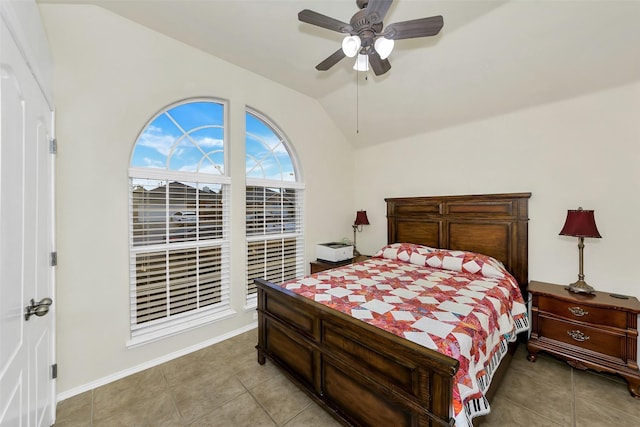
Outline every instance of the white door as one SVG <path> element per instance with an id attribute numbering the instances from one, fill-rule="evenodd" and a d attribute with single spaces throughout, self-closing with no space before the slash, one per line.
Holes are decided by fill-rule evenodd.
<path id="1" fill-rule="evenodd" d="M 54 274 L 51 259 L 53 248 L 53 157 L 49 148 L 52 135 L 52 113 L 42 92 L 4 21 L 0 19 L 0 123 L 1 127 L 0 144 L 0 426 L 51 426 L 55 417 L 55 382 L 52 378 L 52 366 L 54 362 L 54 304 L 47 306 L 43 305 L 27 320 L 25 314 L 32 298 L 36 304 L 46 298 L 53 298 Z"/>

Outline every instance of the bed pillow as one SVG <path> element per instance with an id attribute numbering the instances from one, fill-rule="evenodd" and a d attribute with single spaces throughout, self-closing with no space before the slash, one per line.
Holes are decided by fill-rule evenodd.
<path id="1" fill-rule="evenodd" d="M 436 249 L 420 245 L 408 243 L 393 243 L 382 248 L 372 257 L 384 258 L 394 260 L 399 260 L 419 265 L 426 265 L 427 256 L 431 253 L 436 250 Z"/>
<path id="2" fill-rule="evenodd" d="M 417 265 L 481 275 L 484 277 L 494 277 L 501 278 L 505 276 L 506 270 L 503 264 L 499 261 L 487 255 L 466 251 L 439 249 L 429 247 L 415 244 L 403 243 L 395 243 L 382 248 L 373 256 L 386 259 L 399 260 Z"/>

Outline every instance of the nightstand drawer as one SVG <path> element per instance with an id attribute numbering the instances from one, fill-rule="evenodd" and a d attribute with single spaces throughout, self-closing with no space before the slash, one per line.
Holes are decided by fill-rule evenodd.
<path id="1" fill-rule="evenodd" d="M 538 332 L 539 336 L 554 340 L 613 357 L 624 361 L 625 357 L 624 353 L 626 336 L 625 334 L 620 334 L 591 327 L 584 325 L 553 318 L 540 314 L 538 320 Z"/>
<path id="2" fill-rule="evenodd" d="M 569 292 L 566 287 L 545 282 L 531 281 L 527 289 L 531 295 L 531 313 L 532 331 L 527 345 L 529 354 L 528 360 L 535 363 L 538 351 L 545 351 L 566 360 L 569 365 L 577 369 L 589 369 L 621 375 L 627 381 L 630 394 L 640 400 L 640 374 L 637 361 L 638 332 L 637 317 L 640 312 L 640 301 L 635 297 L 617 298 L 606 292 L 595 291 L 592 295 L 577 294 Z"/>
<path id="3" fill-rule="evenodd" d="M 575 302 L 567 302 L 547 296 L 540 295 L 538 302 L 538 306 L 540 310 L 556 315 L 569 320 L 573 320 L 588 323 L 614 327 L 624 329 L 627 327 L 627 313 L 623 311 L 613 310 L 610 308 L 591 306 Z"/>

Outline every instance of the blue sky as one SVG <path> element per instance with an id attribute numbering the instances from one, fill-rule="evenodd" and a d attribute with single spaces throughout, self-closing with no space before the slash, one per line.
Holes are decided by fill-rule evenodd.
<path id="1" fill-rule="evenodd" d="M 225 175 L 224 138 L 224 105 L 211 101 L 196 101 L 175 106 L 160 114 L 146 127 L 137 140 L 131 162 L 131 167 L 162 169 Z M 295 173 L 290 156 L 283 142 L 276 132 L 262 120 L 251 113 L 246 113 L 246 171 L 248 177 L 290 181 L 295 181 Z"/>

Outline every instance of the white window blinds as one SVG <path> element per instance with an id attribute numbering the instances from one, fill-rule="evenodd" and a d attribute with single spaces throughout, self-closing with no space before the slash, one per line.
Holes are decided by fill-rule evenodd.
<path id="1" fill-rule="evenodd" d="M 281 188 L 254 186 L 248 186 L 246 192 L 246 204 L 247 220 L 246 224 L 247 246 L 247 292 L 249 296 L 255 295 L 256 290 L 253 279 L 261 278 L 278 283 L 304 275 L 303 238 L 301 231 L 302 223 L 302 190 L 289 188 Z"/>

